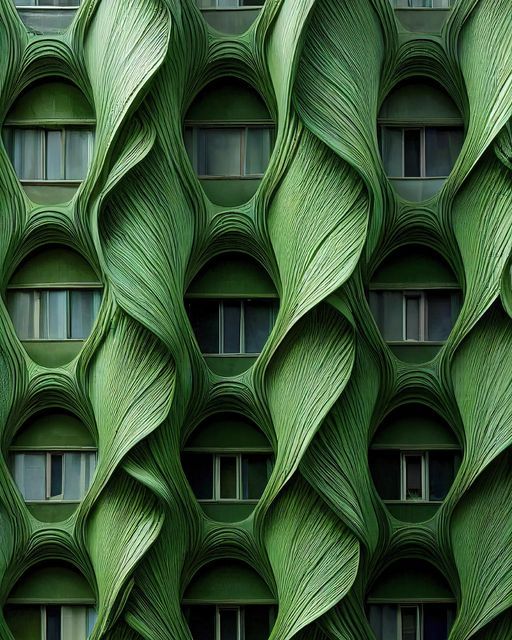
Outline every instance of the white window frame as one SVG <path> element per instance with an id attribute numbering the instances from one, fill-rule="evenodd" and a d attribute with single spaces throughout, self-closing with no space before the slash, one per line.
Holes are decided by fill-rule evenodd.
<path id="1" fill-rule="evenodd" d="M 272 124 L 249 124 L 243 125 L 238 122 L 232 123 L 223 122 L 221 123 L 205 123 L 194 124 L 185 124 L 185 130 L 191 131 L 191 153 L 192 155 L 191 164 L 199 179 L 210 179 L 214 180 L 229 179 L 261 179 L 265 173 L 251 174 L 247 173 L 247 138 L 249 129 L 258 129 L 269 130 L 271 145 L 273 141 L 275 128 Z M 204 174 L 199 174 L 199 130 L 237 129 L 240 135 L 240 160 L 239 164 L 240 170 L 240 174 L 228 174 L 224 175 Z"/>
<path id="2" fill-rule="evenodd" d="M 84 454 L 95 453 L 95 464 L 93 478 L 96 471 L 98 456 L 96 448 L 90 448 L 64 449 L 10 449 L 10 455 L 45 454 L 46 458 L 45 465 L 45 497 L 43 500 L 25 499 L 22 494 L 24 502 L 31 504 L 64 503 L 64 504 L 71 503 L 75 504 L 83 499 L 89 490 L 91 485 L 86 487 Z M 65 468 L 64 459 L 62 461 L 62 493 L 57 496 L 51 496 L 51 459 L 53 455 L 59 455 L 63 458 L 64 454 L 81 454 L 81 472 L 80 485 L 85 490 L 79 501 L 75 500 L 64 499 Z"/>
<path id="3" fill-rule="evenodd" d="M 261 5 L 256 4 L 250 5 L 242 5 L 240 1 L 241 0 L 237 0 L 237 4 L 234 6 L 219 6 L 219 0 L 215 0 L 215 6 L 203 6 L 201 0 L 199 0 L 198 3 L 199 8 L 203 10 L 213 9 L 218 10 L 225 10 L 248 9 L 261 9 L 264 5 L 264 0 L 263 0 Z"/>
<path id="4" fill-rule="evenodd" d="M 400 478 L 401 482 L 400 491 L 401 495 L 400 500 L 406 502 L 429 502 L 429 484 L 428 480 L 429 476 L 429 464 L 428 451 L 420 451 L 408 450 L 400 452 Z M 407 497 L 407 457 L 416 457 L 421 459 L 421 496 L 418 498 L 413 498 Z"/>
<path id="5" fill-rule="evenodd" d="M 102 285 L 91 285 L 87 284 L 86 286 L 50 286 L 46 287 L 8 286 L 8 292 L 12 293 L 21 291 L 26 293 L 31 292 L 34 297 L 34 314 L 33 318 L 34 336 L 31 338 L 23 338 L 21 342 L 39 341 L 37 342 L 45 341 L 52 342 L 59 341 L 73 341 L 84 342 L 88 338 L 75 338 L 71 337 L 71 325 L 72 321 L 71 304 L 71 292 L 76 291 L 97 291 L 102 292 Z M 40 327 L 41 309 L 41 293 L 48 291 L 65 291 L 66 295 L 66 316 L 65 320 L 66 328 L 66 338 L 57 338 L 41 337 L 39 331 Z M 100 296 L 100 307 L 101 305 L 101 295 Z M 49 317 L 47 323 L 49 327 Z"/>
<path id="6" fill-rule="evenodd" d="M 39 132 L 41 152 L 38 167 L 41 178 L 19 178 L 20 184 L 80 184 L 86 177 L 79 179 L 57 178 L 47 179 L 46 149 L 47 141 L 47 133 L 57 131 L 61 133 L 61 160 L 63 169 L 65 174 L 66 168 L 66 131 L 82 130 L 87 131 L 88 135 L 87 150 L 88 150 L 87 171 L 89 169 L 93 153 L 94 139 L 94 129 L 87 125 L 82 125 L 42 126 L 37 124 L 17 125 L 6 124 L 4 127 L 10 129 L 13 133 L 17 130 L 27 129 Z M 26 6 L 17 8 L 25 9 L 60 9 L 64 7 L 50 7 L 37 6 L 35 7 Z M 8 154 L 10 158 L 10 151 L 14 152 L 14 144 L 12 144 L 12 149 L 8 149 Z M 79 7 L 65 7 L 68 9 L 76 9 Z M 11 163 L 15 166 L 11 159 Z"/>
<path id="7" fill-rule="evenodd" d="M 399 604 L 397 608 L 397 640 L 402 640 L 402 609 L 416 609 L 416 640 L 422 640 L 423 634 L 423 608 L 422 604 L 407 604 Z"/>

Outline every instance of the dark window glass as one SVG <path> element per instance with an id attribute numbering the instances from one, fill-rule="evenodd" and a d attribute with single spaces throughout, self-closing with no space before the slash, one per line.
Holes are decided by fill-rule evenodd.
<path id="1" fill-rule="evenodd" d="M 428 340 L 437 341 L 443 341 L 447 339 L 450 333 L 452 326 L 452 292 L 435 292 L 431 291 L 427 293 L 427 311 L 428 333 Z"/>
<path id="2" fill-rule="evenodd" d="M 455 465 L 456 453 L 447 451 L 431 451 L 429 454 L 429 496 L 430 500 L 439 501 L 443 500 L 446 496 L 453 482 L 456 470 Z"/>
<path id="3" fill-rule="evenodd" d="M 445 177 L 449 175 L 454 165 L 462 147 L 463 141 L 463 129 L 460 127 L 427 127 L 425 130 L 425 149 L 426 175 L 429 177 Z"/>
<path id="4" fill-rule="evenodd" d="M 224 327 L 224 344 L 223 353 L 241 353 L 240 342 L 240 329 L 241 307 L 241 301 L 223 301 Z"/>
<path id="5" fill-rule="evenodd" d="M 450 608 L 445 605 L 439 604 L 425 604 L 423 607 L 423 640 L 447 640 L 449 631 L 448 626 L 448 611 Z"/>
<path id="6" fill-rule="evenodd" d="M 369 459 L 372 476 L 377 490 L 381 498 L 385 500 L 400 500 L 400 454 L 396 451 L 370 451 Z"/>
<path id="7" fill-rule="evenodd" d="M 62 484 L 62 464 L 63 456 L 59 454 L 51 454 L 51 472 L 50 493 L 50 497 L 54 497 L 62 495 L 63 491 Z"/>
<path id="8" fill-rule="evenodd" d="M 46 640 L 61 640 L 61 606 L 46 606 Z"/>
<path id="9" fill-rule="evenodd" d="M 387 341 L 399 341 L 403 340 L 403 295 L 401 291 L 370 291 L 370 305 L 372 313 L 379 328 L 382 334 L 383 339 Z"/>
<path id="10" fill-rule="evenodd" d="M 237 640 L 238 636 L 238 609 L 221 608 L 219 609 L 220 623 L 220 640 Z"/>
<path id="11" fill-rule="evenodd" d="M 423 498 L 422 483 L 422 455 L 407 455 L 405 458 L 405 499 L 410 500 L 417 500 Z"/>
<path id="12" fill-rule="evenodd" d="M 401 640 L 419 640 L 417 633 L 418 627 L 418 618 L 417 620 L 418 611 L 416 607 L 401 607 L 401 628 L 402 626 Z"/>
<path id="13" fill-rule="evenodd" d="M 184 470 L 193 491 L 197 499 L 213 499 L 213 455 L 206 453 L 199 453 L 185 452 L 183 455 L 183 462 Z"/>
<path id="14" fill-rule="evenodd" d="M 235 456 L 220 456 L 220 498 L 225 499 L 237 499 L 237 460 Z"/>
<path id="15" fill-rule="evenodd" d="M 272 301 L 266 300 L 245 300 L 245 353 L 260 353 L 270 333 L 273 323 L 273 306 Z"/>
<path id="16" fill-rule="evenodd" d="M 185 609 L 185 614 L 193 640 L 215 640 L 215 623 L 216 611 L 215 606 L 192 606 Z"/>
<path id="17" fill-rule="evenodd" d="M 245 607 L 244 615 L 245 623 L 245 640 L 267 640 L 270 634 L 269 613 L 269 607 L 264 605 L 249 605 Z"/>
<path id="18" fill-rule="evenodd" d="M 406 340 L 420 341 L 420 296 L 416 295 L 406 295 Z"/>
<path id="19" fill-rule="evenodd" d="M 242 456 L 242 499 L 259 499 L 264 491 L 268 478 L 270 461 L 269 456 L 262 454 L 247 454 Z"/>
<path id="20" fill-rule="evenodd" d="M 219 305 L 218 301 L 201 300 L 196 300 L 188 302 L 188 312 L 192 328 L 195 334 L 200 349 L 202 353 L 219 353 Z"/>
<path id="21" fill-rule="evenodd" d="M 421 131 L 418 129 L 404 129 L 404 177 L 421 177 L 421 164 L 420 160 L 421 148 Z"/>

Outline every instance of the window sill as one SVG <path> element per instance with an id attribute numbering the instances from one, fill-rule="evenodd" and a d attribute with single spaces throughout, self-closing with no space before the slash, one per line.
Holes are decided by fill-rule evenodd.
<path id="1" fill-rule="evenodd" d="M 236 175 L 230 176 L 221 175 L 217 176 L 213 175 L 201 175 L 197 174 L 197 177 L 201 180 L 207 181 L 220 180 L 232 181 L 237 180 L 237 181 L 241 180 L 245 181 L 250 180 L 261 180 L 264 174 L 259 174 L 247 176 Z"/>
<path id="2" fill-rule="evenodd" d="M 401 11 L 422 12 L 439 11 L 447 12 L 451 12 L 452 7 L 396 7 L 395 5 L 394 9 Z"/>
<path id="3" fill-rule="evenodd" d="M 443 500 L 436 501 L 430 500 L 383 500 L 384 505 L 385 504 L 411 505 L 439 505 L 443 503 Z"/>
<path id="4" fill-rule="evenodd" d="M 203 356 L 209 358 L 257 358 L 261 353 L 232 353 L 226 354 L 220 353 L 202 353 Z"/>
<path id="5" fill-rule="evenodd" d="M 263 5 L 248 5 L 241 7 L 199 7 L 200 11 L 210 11 L 221 12 L 234 11 L 238 12 L 260 10 L 263 8 Z"/>
<path id="6" fill-rule="evenodd" d="M 36 505 L 46 504 L 50 505 L 71 504 L 80 504 L 82 500 L 24 500 L 25 504 L 29 505 L 38 504 Z"/>
<path id="7" fill-rule="evenodd" d="M 387 345 L 396 346 L 443 346 L 447 341 L 418 341 L 410 340 L 408 341 L 385 341 Z"/>
<path id="8" fill-rule="evenodd" d="M 74 6 L 37 6 L 23 5 L 21 6 L 16 6 L 16 10 L 25 10 L 45 12 L 48 11 L 52 12 L 53 11 L 77 11 L 80 7 L 80 5 Z"/>
<path id="9" fill-rule="evenodd" d="M 198 504 L 219 505 L 231 505 L 257 504 L 259 501 L 259 499 L 235 500 L 237 499 L 216 500 L 202 499 L 198 499 Z"/>
<path id="10" fill-rule="evenodd" d="M 20 342 L 25 343 L 45 343 L 43 344 L 52 343 L 81 343 L 85 342 L 87 338 L 76 339 L 68 338 L 43 339 L 37 338 L 29 339 L 25 339 L 19 338 Z"/>
<path id="11" fill-rule="evenodd" d="M 80 186 L 84 180 L 33 180 L 19 179 L 20 183 L 24 186 L 55 186 L 76 187 Z"/>

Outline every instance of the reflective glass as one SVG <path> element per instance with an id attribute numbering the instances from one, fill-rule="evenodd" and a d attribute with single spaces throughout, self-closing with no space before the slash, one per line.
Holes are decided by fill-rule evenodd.
<path id="1" fill-rule="evenodd" d="M 21 453 L 19 454 L 14 454 L 14 479 L 19 489 L 25 500 L 44 500 L 46 496 L 46 453 Z"/>
<path id="2" fill-rule="evenodd" d="M 183 455 L 183 465 L 185 474 L 189 482 L 193 492 L 197 499 L 213 499 L 213 463 L 214 459 L 212 454 L 204 453 L 199 453 L 185 452 Z"/>
<path id="3" fill-rule="evenodd" d="M 403 174 L 402 159 L 402 129 L 394 127 L 382 127 L 380 140 L 383 163 L 386 174 L 391 177 L 401 177 Z"/>
<path id="4" fill-rule="evenodd" d="M 271 331 L 273 324 L 273 312 L 274 308 L 273 301 L 265 300 L 252 299 L 245 301 L 245 313 L 244 317 L 245 337 L 245 353 L 260 353 L 264 346 Z"/>
<path id="5" fill-rule="evenodd" d="M 38 129 L 14 129 L 12 139 L 13 147 L 10 154 L 15 170 L 19 178 L 23 180 L 40 180 L 44 179 L 42 168 L 42 132 Z"/>
<path id="6" fill-rule="evenodd" d="M 68 638 L 74 640 L 86 640 L 87 624 L 87 617 L 86 608 L 82 606 L 62 606 L 62 639 L 65 640 Z"/>
<path id="7" fill-rule="evenodd" d="M 403 295 L 401 291 L 370 291 L 370 307 L 384 340 L 389 341 L 399 341 L 403 340 Z"/>
<path id="8" fill-rule="evenodd" d="M 70 321 L 71 330 L 70 337 L 74 339 L 85 339 L 89 336 L 100 306 L 101 300 L 101 294 L 100 290 L 83 290 L 78 289 L 70 291 L 70 312 L 71 316 Z"/>
<path id="9" fill-rule="evenodd" d="M 220 496 L 221 499 L 238 499 L 237 482 L 237 460 L 235 456 L 219 456 Z"/>
<path id="10" fill-rule="evenodd" d="M 415 607 L 402 607 L 400 612 L 401 614 L 401 625 L 402 629 L 401 636 L 401 640 L 419 640 L 418 635 L 418 609 Z"/>
<path id="11" fill-rule="evenodd" d="M 369 610 L 369 617 L 370 625 L 374 633 L 377 640 L 388 640 L 397 638 L 397 605 L 370 605 Z"/>
<path id="12" fill-rule="evenodd" d="M 56 339 L 63 340 L 68 338 L 67 293 L 65 290 L 50 290 L 48 291 L 41 291 L 40 328 L 40 338 Z"/>
<path id="13" fill-rule="evenodd" d="M 20 291 L 8 291 L 7 296 L 7 305 L 16 333 L 20 340 L 30 339 L 34 337 L 34 291 Z"/>
<path id="14" fill-rule="evenodd" d="M 61 635 L 62 628 L 61 621 L 61 606 L 48 606 L 48 604 L 45 608 L 46 612 L 46 640 L 62 640 Z"/>
<path id="15" fill-rule="evenodd" d="M 58 130 L 54 131 L 50 130 L 46 132 L 46 179 L 51 180 L 61 180 L 64 178 L 62 145 L 62 131 Z"/>
<path id="16" fill-rule="evenodd" d="M 199 175 L 219 176 L 241 176 L 241 144 L 243 129 L 235 128 L 206 128 L 198 130 L 198 141 L 199 145 L 198 154 L 198 171 Z"/>
<path id="17" fill-rule="evenodd" d="M 271 150 L 271 130 L 268 128 L 262 128 L 250 127 L 247 129 L 246 148 L 246 154 L 245 175 L 262 175 L 265 171 L 269 162 Z"/>
<path id="18" fill-rule="evenodd" d="M 406 340 L 420 341 L 420 297 L 416 295 L 406 295 L 405 299 L 406 307 Z"/>
<path id="19" fill-rule="evenodd" d="M 220 626 L 220 640 L 239 640 L 238 629 L 238 619 L 239 613 L 238 609 L 229 609 L 219 608 Z"/>
<path id="20" fill-rule="evenodd" d="M 445 498 L 453 482 L 455 474 L 455 453 L 448 451 L 431 451 L 429 454 L 429 499 L 435 501 L 440 501 Z"/>
<path id="21" fill-rule="evenodd" d="M 404 177 L 421 177 L 421 133 L 420 129 L 404 129 L 404 143 Z"/>
<path id="22" fill-rule="evenodd" d="M 190 300 L 187 305 L 190 322 L 198 343 L 201 352 L 206 354 L 211 353 L 219 353 L 219 302 L 207 300 Z"/>
<path id="23" fill-rule="evenodd" d="M 89 146 L 92 134 L 87 129 L 68 129 L 65 133 L 65 178 L 68 180 L 83 180 L 86 176 L 89 164 Z"/>
<path id="24" fill-rule="evenodd" d="M 240 336 L 241 304 L 240 300 L 224 300 L 223 305 L 223 353 L 241 353 Z"/>
<path id="25" fill-rule="evenodd" d="M 427 177 L 445 177 L 449 175 L 461 150 L 463 142 L 463 129 L 460 127 L 427 127 L 425 130 L 425 151 L 426 173 Z"/>
<path id="26" fill-rule="evenodd" d="M 427 314 L 428 340 L 435 341 L 445 341 L 449 336 L 452 326 L 452 292 L 432 291 L 426 292 L 427 300 Z"/>
<path id="27" fill-rule="evenodd" d="M 86 625 L 87 623 L 86 635 L 88 639 L 92 633 L 95 624 L 98 616 L 96 609 L 92 607 L 87 607 L 87 620 Z"/>
<path id="28" fill-rule="evenodd" d="M 260 499 L 268 480 L 269 462 L 269 456 L 264 454 L 244 454 L 242 457 L 242 499 Z"/>
<path id="29" fill-rule="evenodd" d="M 84 496 L 85 482 L 85 458 L 81 452 L 70 452 L 64 454 L 64 489 L 63 498 L 66 500 L 79 500 Z"/>
<path id="30" fill-rule="evenodd" d="M 60 454 L 51 454 L 50 459 L 50 499 L 62 497 L 63 491 L 63 456 Z"/>
<path id="31" fill-rule="evenodd" d="M 378 493 L 383 500 L 400 500 L 400 455 L 398 451 L 384 451 L 372 450 L 369 455 L 370 468 L 373 480 Z"/>
<path id="32" fill-rule="evenodd" d="M 405 458 L 405 500 L 419 500 L 423 498 L 422 475 L 422 455 L 407 455 Z"/>

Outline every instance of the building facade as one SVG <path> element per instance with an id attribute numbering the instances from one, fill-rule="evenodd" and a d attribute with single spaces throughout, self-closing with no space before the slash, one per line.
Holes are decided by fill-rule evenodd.
<path id="1" fill-rule="evenodd" d="M 512 636 L 512 276 L 512 7 L 507 0 L 0 0 L 0 95 L 2 122 L 0 153 L 0 381 L 1 471 L 0 532 L 0 638 L 20 640 L 449 640 L 510 640 Z"/>

